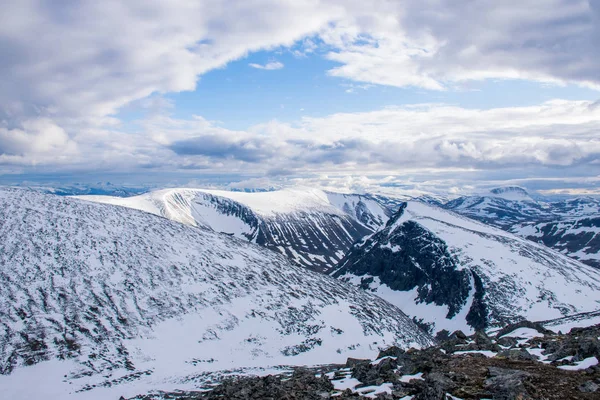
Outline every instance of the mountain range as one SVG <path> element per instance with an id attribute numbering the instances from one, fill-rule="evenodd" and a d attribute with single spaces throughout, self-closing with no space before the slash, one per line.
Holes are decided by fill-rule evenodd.
<path id="1" fill-rule="evenodd" d="M 0 194 L 0 384 L 5 398 L 111 398 L 159 389 L 191 387 L 211 372 L 248 367 L 309 364 L 343 361 L 348 357 L 370 357 L 386 346 L 421 347 L 432 343 L 431 338 L 417 327 L 400 309 L 371 294 L 329 277 L 298 266 L 276 252 L 200 226 L 193 227 L 141 211 L 17 189 L 1 189 Z"/>
<path id="2" fill-rule="evenodd" d="M 251 193 L 193 189 L 184 189 L 159 190 L 138 196 L 124 198 L 107 196 L 81 196 L 82 199 L 119 205 L 142 210 L 193 226 L 199 226 L 235 236 L 274 250 L 285 255 L 296 263 L 310 269 L 322 272 L 339 262 L 353 243 L 368 234 L 372 233 L 385 223 L 391 214 L 390 210 L 370 195 L 349 195 L 304 188 L 294 188 L 275 191 Z"/>
<path id="3" fill-rule="evenodd" d="M 600 306 L 600 271 L 561 254 L 547 247 L 498 229 L 436 207 L 417 202 L 406 202 L 387 223 L 383 229 L 357 243 L 332 272 L 334 276 L 374 293 L 400 307 L 409 315 L 426 325 L 434 332 L 444 329 L 451 331 L 458 329 L 465 331 L 489 329 L 525 319 L 534 321 L 561 317 L 572 314 L 597 310 Z"/>
<path id="4" fill-rule="evenodd" d="M 494 331 L 513 321 L 536 320 L 555 326 L 595 324 L 600 308 L 600 271 L 574 259 L 584 244 L 546 226 L 575 220 L 570 231 L 588 234 L 592 229 L 580 221 L 596 218 L 598 205 L 592 198 L 550 203 L 536 201 L 520 188 L 500 188 L 482 196 L 466 196 L 448 201 L 441 196 L 400 197 L 334 193 L 305 187 L 254 193 L 181 188 L 159 190 L 128 197 L 98 196 L 63 197 L 34 190 L 3 188 L 0 194 L 0 386 L 9 398 L 114 398 L 155 391 L 192 389 L 233 374 L 277 372 L 286 365 L 312 365 L 343 362 L 349 357 L 370 357 L 388 346 L 424 348 L 434 343 L 433 335 L 454 331 Z"/>
<path id="5" fill-rule="evenodd" d="M 312 189 L 296 188 L 260 193 L 246 193 L 192 189 L 170 189 L 124 199 L 104 196 L 82 198 L 142 209 L 191 225 L 220 230 L 282 253 L 298 264 L 327 273 L 374 293 L 399 307 L 433 333 L 441 329 L 470 331 L 498 326 L 523 319 L 544 320 L 596 310 L 600 303 L 600 272 L 578 262 L 547 247 L 494 227 L 510 219 L 514 223 L 540 214 L 545 205 L 535 202 L 522 188 L 496 188 L 480 202 L 475 198 L 462 198 L 439 205 L 439 198 L 421 196 L 413 201 L 388 196 L 341 194 Z M 567 212 L 573 215 L 590 209 L 571 202 Z M 451 210 L 456 207 L 463 215 L 478 210 L 480 218 L 466 218 Z M 512 209 L 512 214 L 501 214 L 494 205 Z M 276 232 L 268 236 L 260 232 Z M 489 206 L 476 208 L 476 204 Z"/>
<path id="6" fill-rule="evenodd" d="M 484 195 L 473 195 L 459 197 L 441 205 L 444 208 L 516 234 L 555 249 L 562 253 L 589 265 L 600 268 L 600 199 L 589 197 L 582 197 L 550 202 L 535 200 L 523 189 L 518 187 L 496 188 Z"/>

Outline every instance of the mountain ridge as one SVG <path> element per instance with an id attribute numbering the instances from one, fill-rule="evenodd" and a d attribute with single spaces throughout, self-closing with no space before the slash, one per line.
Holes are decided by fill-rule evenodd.
<path id="1" fill-rule="evenodd" d="M 555 318 L 585 311 L 594 311 L 600 308 L 600 272 L 543 246 L 440 208 L 409 201 L 388 223 L 384 228 L 356 244 L 332 273 L 335 277 L 345 280 L 374 293 L 399 306 L 409 315 L 431 326 L 433 330 L 468 330 L 489 328 L 524 319 L 537 320 Z"/>
<path id="2" fill-rule="evenodd" d="M 312 189 L 297 188 L 268 192 L 249 193 L 212 190 L 179 188 L 160 190 L 139 196 L 124 198 L 97 196 L 84 196 L 79 199 L 119 205 L 141 210 L 194 226 L 200 226 L 246 239 L 285 255 L 300 265 L 321 272 L 338 262 L 355 241 L 374 231 L 387 221 L 390 211 L 369 195 L 348 195 Z"/>

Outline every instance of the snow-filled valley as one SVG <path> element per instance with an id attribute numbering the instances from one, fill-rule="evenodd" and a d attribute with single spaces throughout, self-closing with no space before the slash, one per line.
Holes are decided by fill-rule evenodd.
<path id="1" fill-rule="evenodd" d="M 322 274 L 312 272 L 267 249 L 200 226 L 192 227 L 141 211 L 17 189 L 1 189 L 0 196 L 0 383 L 3 395 L 10 399 L 51 398 L 115 398 L 134 395 L 155 389 L 170 390 L 195 387 L 207 372 L 245 368 L 342 362 L 348 357 L 371 357 L 381 349 L 394 344 L 405 348 L 427 346 L 432 340 L 397 308 L 373 295 Z"/>

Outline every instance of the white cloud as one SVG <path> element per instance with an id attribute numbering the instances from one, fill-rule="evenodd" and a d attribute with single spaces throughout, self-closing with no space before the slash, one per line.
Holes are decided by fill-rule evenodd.
<path id="1" fill-rule="evenodd" d="M 290 45 L 320 29 L 339 12 L 337 6 L 323 4 L 315 14 L 315 3 L 307 2 L 258 0 L 221 2 L 177 0 L 166 2 L 159 0 L 109 0 L 100 2 L 35 0 L 10 0 L 2 4 L 3 19 L 0 29 L 0 119 L 15 133 L 27 130 L 28 121 L 42 118 L 63 129 L 71 139 L 81 141 L 83 146 L 94 139 L 98 140 L 96 151 L 104 152 L 108 157 L 118 146 L 97 134 L 106 130 L 106 123 L 115 124 L 110 116 L 126 105 L 154 94 L 194 90 L 199 75 L 258 50 Z M 15 146 L 3 135 L 0 149 Z M 46 147 L 49 161 L 57 149 Z M 124 136 L 115 140 L 119 143 L 129 142 L 130 137 Z M 85 138 L 82 132 L 87 132 L 93 137 Z M 143 138 L 139 144 L 141 149 L 145 147 Z M 132 148 L 134 154 L 141 152 Z"/>
<path id="2" fill-rule="evenodd" d="M 89 115 L 107 115 L 133 100 L 146 97 L 153 93 L 175 92 L 194 89 L 198 75 L 244 56 L 249 52 L 281 45 L 290 45 L 304 36 L 321 28 L 336 11 L 330 6 L 325 6 L 322 12 L 314 14 L 314 4 L 297 2 L 259 1 L 228 1 L 218 2 L 177 0 L 166 2 L 158 0 L 128 1 L 109 0 L 101 2 L 57 2 L 46 0 L 16 0 L 3 4 L 3 14 L 12 16 L 0 25 L 1 77 L 3 89 L 0 95 L 0 107 L 5 108 L 11 104 L 19 103 L 23 108 L 34 107 L 50 114 Z"/>
<path id="3" fill-rule="evenodd" d="M 12 128 L 0 127 L 0 162 L 15 164 L 35 165 L 40 163 L 49 162 L 61 164 L 67 162 L 69 157 L 77 154 L 77 146 L 75 142 L 71 140 L 64 130 L 49 119 L 41 118 L 30 119 L 23 122 L 22 128 Z"/>
<path id="4" fill-rule="evenodd" d="M 276 61 L 275 62 L 271 62 L 264 64 L 262 64 L 250 63 L 249 66 L 256 69 L 271 70 L 276 70 L 284 68 L 284 64 L 280 62 Z"/>
<path id="5" fill-rule="evenodd" d="M 412 86 L 435 90 L 445 90 L 454 82 L 495 78 L 526 79 L 544 82 L 571 83 L 600 88 L 600 55 L 597 48 L 600 29 L 600 9 L 593 0 L 524 0 L 517 3 L 503 1 L 465 1 L 441 2 L 437 0 L 410 0 L 401 2 L 377 2 L 367 10 L 349 5 L 347 18 L 322 33 L 321 38 L 333 48 L 326 57 L 341 64 L 328 72 L 332 75 L 363 82 L 403 87 Z"/>
<path id="6" fill-rule="evenodd" d="M 388 108 L 372 112 L 335 114 L 322 118 L 304 118 L 292 125 L 275 121 L 255 126 L 246 132 L 235 132 L 215 127 L 205 121 L 185 134 L 173 135 L 180 138 L 165 145 L 179 156 L 206 161 L 213 160 L 223 164 L 228 171 L 242 171 L 260 173 L 279 171 L 300 174 L 322 170 L 340 173 L 354 173 L 360 171 L 373 173 L 397 169 L 430 170 L 472 169 L 479 170 L 494 170 L 517 167 L 555 167 L 568 168 L 586 165 L 590 168 L 600 159 L 600 110 L 592 107 L 590 102 L 556 100 L 538 106 L 505 108 L 486 110 L 468 109 L 440 104 Z"/>
<path id="7" fill-rule="evenodd" d="M 465 0 L 444 3 L 436 0 L 393 2 L 374 2 L 366 9 L 363 2 L 331 0 L 291 1 L 260 0 L 219 2 L 176 0 L 168 2 L 157 0 L 108 1 L 99 2 L 32 0 L 10 0 L 3 3 L 3 15 L 10 15 L 0 26 L 0 108 L 7 117 L 18 118 L 24 114 L 50 116 L 107 116 L 134 100 L 147 97 L 151 94 L 193 90 L 199 75 L 257 50 L 302 43 L 303 52 L 313 52 L 319 45 L 331 49 L 327 57 L 342 64 L 329 72 L 333 75 L 370 83 L 443 89 L 447 82 L 489 78 L 518 78 L 600 85 L 600 53 L 597 48 L 600 29 L 600 11 L 595 3 L 584 0 L 522 0 L 518 4 L 493 1 L 474 2 Z M 257 68 L 274 69 L 284 66 L 278 62 L 270 62 Z"/>

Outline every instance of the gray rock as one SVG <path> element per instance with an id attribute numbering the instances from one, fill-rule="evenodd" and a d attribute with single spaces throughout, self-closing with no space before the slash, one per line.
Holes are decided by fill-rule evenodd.
<path id="1" fill-rule="evenodd" d="M 373 365 L 369 362 L 356 364 L 353 368 L 352 377 L 358 379 L 364 386 L 379 385 L 385 382 L 394 382 L 398 380 L 395 371 L 398 365 L 395 359 L 390 358 L 386 358 Z"/>
<path id="2" fill-rule="evenodd" d="M 348 368 L 352 368 L 360 364 L 368 364 L 372 361 L 368 359 L 366 359 L 348 358 L 346 362 L 346 367 Z"/>
<path id="3" fill-rule="evenodd" d="M 413 398 L 416 400 L 429 400 L 446 399 L 446 393 L 452 390 L 455 386 L 452 380 L 443 374 L 435 372 L 427 375 L 424 381 L 422 381 L 424 386 L 420 392 Z"/>
<path id="4" fill-rule="evenodd" d="M 495 400 L 503 400 L 526 399 L 531 398 L 527 392 L 523 383 L 524 379 L 530 376 L 530 374 L 524 371 L 492 367 L 488 368 L 490 376 L 485 382 L 485 388 L 492 393 Z"/>
<path id="5" fill-rule="evenodd" d="M 592 381 L 588 381 L 578 387 L 581 392 L 588 393 L 595 393 L 600 391 L 600 385 Z"/>
<path id="6" fill-rule="evenodd" d="M 516 338 L 510 337 L 502 337 L 497 340 L 497 344 L 506 347 L 516 347 L 518 343 L 518 341 Z"/>
<path id="7" fill-rule="evenodd" d="M 405 352 L 405 350 L 400 348 L 396 346 L 393 346 L 381 351 L 380 351 L 378 357 L 377 355 L 377 359 L 379 359 L 387 356 L 398 357 L 402 356 Z"/>
<path id="8" fill-rule="evenodd" d="M 516 349 L 510 349 L 501 351 L 496 356 L 506 358 L 513 360 L 534 360 L 534 361 L 538 359 L 538 357 L 529 353 L 528 351 L 523 348 Z"/>

